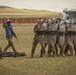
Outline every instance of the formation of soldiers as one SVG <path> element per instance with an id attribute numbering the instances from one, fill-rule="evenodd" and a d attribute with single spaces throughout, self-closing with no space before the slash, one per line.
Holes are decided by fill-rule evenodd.
<path id="1" fill-rule="evenodd" d="M 71 56 L 72 56 L 76 55 L 76 21 L 68 16 L 67 11 L 63 10 L 63 12 L 60 16 L 60 18 L 61 19 L 57 20 L 56 19 L 52 17 L 52 18 L 47 19 L 46 24 L 44 22 L 45 20 L 41 18 L 38 19 L 38 23 L 39 24 L 35 25 L 34 30 L 33 30 L 35 34 L 33 42 L 33 45 L 31 53 L 31 57 L 34 57 L 34 54 L 37 44 L 40 43 L 41 47 L 40 57 L 46 57 L 46 51 L 45 49 L 48 44 L 48 53 L 47 51 L 49 57 L 50 56 L 52 51 L 53 53 L 53 57 L 57 56 L 58 54 L 58 50 L 60 49 L 60 55 L 64 57 L 65 56 L 68 54 L 68 50 L 70 50 Z M 59 49 L 58 48 L 59 46 Z"/>
<path id="2" fill-rule="evenodd" d="M 33 41 L 33 44 L 31 53 L 31 57 L 34 57 L 34 53 L 37 45 L 38 45 L 39 42 L 41 46 L 40 58 L 41 57 L 46 57 L 46 49 L 45 51 L 46 46 L 48 46 L 48 50 L 47 55 L 50 56 L 51 56 L 51 52 L 53 55 L 53 57 L 58 56 L 58 55 L 63 56 L 63 57 L 68 55 L 68 50 L 70 50 L 71 56 L 72 56 L 76 55 L 76 20 L 72 18 L 69 17 L 67 13 L 69 12 L 64 10 L 63 9 L 63 13 L 61 14 L 59 19 L 57 20 L 53 17 L 50 18 L 46 20 L 46 24 L 45 21 L 45 20 L 41 18 L 38 19 L 38 22 L 35 26 L 33 30 L 35 34 Z M 4 48 L 3 53 L 1 47 L 0 49 L 0 57 L 1 59 L 2 55 L 4 56 L 8 55 L 13 56 L 11 55 L 17 56 L 15 55 L 20 56 L 26 56 L 26 54 L 24 53 L 18 53 L 15 48 L 13 43 L 12 38 L 13 36 L 18 40 L 16 35 L 14 31 L 13 30 L 13 26 L 11 25 L 11 21 L 12 20 L 8 19 L 7 18 L 6 23 L 3 24 L 4 29 L 5 27 L 7 42 L 8 40 L 8 45 Z M 9 47 L 13 47 L 12 48 L 14 52 L 14 54 L 12 53 L 8 53 L 6 52 Z M 60 50 L 60 54 L 59 52 Z"/>

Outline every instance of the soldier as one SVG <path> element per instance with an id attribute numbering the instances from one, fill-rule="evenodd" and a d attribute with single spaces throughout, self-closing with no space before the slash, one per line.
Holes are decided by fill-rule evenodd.
<path id="1" fill-rule="evenodd" d="M 56 54 L 56 50 L 55 47 L 57 34 L 56 31 L 57 33 L 58 24 L 56 24 L 55 19 L 56 18 L 50 18 L 49 20 L 48 18 L 47 29 L 47 33 L 46 37 L 47 39 L 47 43 L 49 46 L 48 54 L 50 57 L 51 50 L 53 52 L 53 56 L 54 58 Z"/>
<path id="2" fill-rule="evenodd" d="M 57 40 L 58 44 L 58 45 L 60 49 L 60 55 L 65 56 L 64 52 L 65 50 L 65 35 L 66 25 L 65 27 L 66 23 L 65 25 L 65 20 L 67 20 L 67 9 L 64 9 L 62 14 L 60 16 L 60 20 L 58 28 L 58 42 Z"/>
<path id="3" fill-rule="evenodd" d="M 74 27 L 72 19 L 69 19 L 69 16 L 68 19 L 66 21 L 66 32 L 67 30 L 65 39 L 66 43 L 65 54 L 67 55 L 68 50 L 70 50 L 71 54 L 72 57 L 74 55 L 73 51 L 74 51 L 73 38 L 73 33 Z"/>
<path id="4" fill-rule="evenodd" d="M 43 24 L 44 20 L 41 18 L 38 19 L 38 23 L 39 24 L 35 25 L 34 30 L 33 30 L 35 34 L 34 38 L 33 45 L 31 53 L 31 57 L 35 56 L 34 55 L 34 52 L 36 47 L 38 43 L 40 43 L 42 48 L 41 49 L 41 55 L 39 56 L 43 57 L 41 56 L 45 57 L 45 49 L 44 36 L 44 29 L 45 31 Z"/>
<path id="5" fill-rule="evenodd" d="M 65 26 L 64 21 L 61 21 L 58 27 L 58 35 L 59 33 L 58 38 L 58 45 L 60 49 L 60 55 L 64 57 L 65 55 L 64 56 L 65 44 Z"/>
<path id="6" fill-rule="evenodd" d="M 62 13 L 61 12 L 60 17 L 61 21 L 63 21 L 67 20 L 67 16 L 69 16 L 67 14 L 68 10 L 66 9 L 64 9 Z"/>
<path id="7" fill-rule="evenodd" d="M 58 41 L 59 37 L 58 28 L 57 29 L 57 34 L 55 47 L 56 51 L 56 55 L 58 56 L 59 46 L 58 45 Z M 60 19 L 58 19 L 57 21 L 56 19 L 56 24 L 59 25 Z"/>
<path id="8" fill-rule="evenodd" d="M 13 30 L 13 26 L 11 25 L 11 21 L 12 20 L 8 19 L 7 18 L 6 23 L 3 24 L 4 29 L 5 27 L 7 41 L 8 41 L 8 44 L 3 51 L 3 53 L 7 53 L 6 52 L 9 47 L 12 47 L 13 51 L 16 52 L 16 50 L 12 41 L 12 37 L 13 35 L 16 39 L 17 37 L 14 32 Z"/>

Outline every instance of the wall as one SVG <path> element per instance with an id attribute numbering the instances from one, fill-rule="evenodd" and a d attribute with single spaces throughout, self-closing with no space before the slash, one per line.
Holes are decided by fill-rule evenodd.
<path id="1" fill-rule="evenodd" d="M 37 23 L 38 18 L 9 18 L 12 22 L 13 23 Z M 0 23 L 5 23 L 7 19 L 8 18 L 0 18 Z"/>

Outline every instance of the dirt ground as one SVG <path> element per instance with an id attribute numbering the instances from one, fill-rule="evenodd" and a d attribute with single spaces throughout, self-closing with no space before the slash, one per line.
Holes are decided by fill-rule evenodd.
<path id="1" fill-rule="evenodd" d="M 59 57 L 52 58 L 54 57 L 41 58 L 39 57 L 40 53 L 40 44 L 38 44 L 38 45 L 35 52 L 34 58 L 30 58 L 31 51 L 34 34 L 33 32 L 33 28 L 35 24 L 13 24 L 15 33 L 17 34 L 19 41 L 17 41 L 13 36 L 13 41 L 16 49 L 17 49 L 18 52 L 25 52 L 27 56 L 21 57 L 5 57 L 2 59 L 0 59 L 0 75 L 76 75 L 76 56 Z M 0 48 L 1 46 L 3 50 L 4 49 L 7 43 L 7 41 L 5 37 L 5 31 L 3 27 L 2 28 L 2 24 L 0 24 Z M 11 47 L 10 49 L 9 47 L 8 51 L 12 51 Z M 46 49 L 46 53 L 47 51 L 48 46 Z"/>

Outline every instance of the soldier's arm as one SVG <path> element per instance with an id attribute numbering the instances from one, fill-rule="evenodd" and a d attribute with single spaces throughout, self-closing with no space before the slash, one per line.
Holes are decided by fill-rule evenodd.
<path id="1" fill-rule="evenodd" d="M 11 30 L 12 31 L 12 35 L 17 39 L 18 42 L 18 40 L 17 36 L 13 30 Z"/>
<path id="2" fill-rule="evenodd" d="M 59 29 L 59 23 L 57 26 L 57 32 Z"/>
<path id="3" fill-rule="evenodd" d="M 39 26 L 37 25 L 36 24 L 33 30 L 35 34 L 39 29 Z"/>
<path id="4" fill-rule="evenodd" d="M 47 24 L 47 31 L 49 31 L 49 24 Z"/>
<path id="5" fill-rule="evenodd" d="M 9 26 L 10 31 L 11 29 L 12 34 L 12 36 L 14 36 L 17 40 L 18 42 L 18 39 L 13 29 L 13 26 L 11 26 L 11 28 Z"/>
<path id="6" fill-rule="evenodd" d="M 3 25 L 3 26 L 6 30 L 8 28 L 5 22 Z"/>

